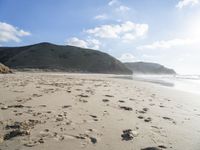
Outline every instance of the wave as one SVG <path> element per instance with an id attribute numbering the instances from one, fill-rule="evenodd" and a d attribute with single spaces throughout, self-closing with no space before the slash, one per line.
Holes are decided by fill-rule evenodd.
<path id="1" fill-rule="evenodd" d="M 148 82 L 165 86 L 179 90 L 192 93 L 200 94 L 200 75 L 133 75 L 132 79 L 134 80 L 138 80 L 146 82 Z"/>

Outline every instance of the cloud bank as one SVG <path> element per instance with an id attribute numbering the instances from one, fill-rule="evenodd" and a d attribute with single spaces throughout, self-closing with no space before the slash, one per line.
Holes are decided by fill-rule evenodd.
<path id="1" fill-rule="evenodd" d="M 178 8 L 182 9 L 183 7 L 192 6 L 199 4 L 199 0 L 181 0 L 181 2 L 180 0 L 176 6 Z"/>
<path id="2" fill-rule="evenodd" d="M 11 42 L 9 41 L 19 42 L 21 41 L 21 37 L 27 36 L 31 35 L 31 33 L 18 28 L 14 26 L 4 22 L 0 22 L 0 42 Z"/>
<path id="3" fill-rule="evenodd" d="M 125 41 L 130 41 L 140 37 L 144 37 L 147 33 L 149 28 L 148 24 L 139 24 L 129 21 L 119 24 L 111 24 L 99 26 L 91 29 L 89 29 L 85 31 L 86 33 L 91 35 L 95 37 L 107 39 L 121 39 Z"/>
<path id="4" fill-rule="evenodd" d="M 66 41 L 67 46 L 68 45 L 75 46 L 84 48 L 99 49 L 100 47 L 100 42 L 98 40 L 94 39 L 92 39 L 82 40 L 76 37 L 73 37 L 69 39 Z"/>

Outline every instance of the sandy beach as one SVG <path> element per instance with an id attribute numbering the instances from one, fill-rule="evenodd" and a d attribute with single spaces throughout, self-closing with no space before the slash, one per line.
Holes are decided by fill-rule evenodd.
<path id="1" fill-rule="evenodd" d="M 124 150 L 154 150 L 158 149 L 175 150 L 200 150 L 200 95 L 193 94 L 176 90 L 152 83 L 116 78 L 111 78 L 117 75 L 82 74 L 46 73 L 17 73 L 13 74 L 6 74 L 0 75 L 0 150 L 39 150 L 44 149 L 53 150 L 57 149 L 62 150 Z"/>

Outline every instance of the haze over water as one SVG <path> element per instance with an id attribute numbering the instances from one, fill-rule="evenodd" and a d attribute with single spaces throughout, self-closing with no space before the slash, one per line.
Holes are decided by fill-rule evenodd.
<path id="1" fill-rule="evenodd" d="M 171 87 L 172 88 L 183 91 L 198 94 L 200 94 L 200 75 L 133 75 L 133 79 L 140 80 L 147 82 L 149 82 L 162 85 L 163 86 Z"/>

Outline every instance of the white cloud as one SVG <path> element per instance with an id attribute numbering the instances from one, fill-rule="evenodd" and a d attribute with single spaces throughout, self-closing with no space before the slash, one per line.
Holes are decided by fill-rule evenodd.
<path id="1" fill-rule="evenodd" d="M 117 9 L 116 7 L 116 11 L 123 12 L 129 11 L 131 9 L 129 7 L 122 5 L 120 5 Z"/>
<path id="2" fill-rule="evenodd" d="M 172 39 L 174 40 L 162 41 L 157 41 L 153 43 L 148 45 L 143 45 L 136 48 L 138 49 L 167 49 L 178 46 L 182 46 L 189 45 L 195 43 L 195 40 L 189 39 Z"/>
<path id="3" fill-rule="evenodd" d="M 135 40 L 136 37 L 133 35 L 135 34 L 127 33 L 123 35 L 122 38 L 123 42 L 128 42 L 134 40 Z"/>
<path id="4" fill-rule="evenodd" d="M 199 4 L 199 0 L 180 0 L 176 6 L 176 7 L 181 9 L 182 8 L 188 6 L 192 6 L 198 4 Z"/>
<path id="5" fill-rule="evenodd" d="M 93 18 L 96 20 L 104 20 L 108 19 L 108 16 L 105 14 L 100 14 L 102 15 L 98 15 Z"/>
<path id="6" fill-rule="evenodd" d="M 4 22 L 0 22 L 0 42 L 10 42 L 8 41 L 20 42 L 21 40 L 20 38 L 24 36 L 28 36 L 32 34 L 31 33 L 18 28 Z"/>
<path id="7" fill-rule="evenodd" d="M 120 39 L 129 41 L 130 40 L 134 40 L 134 39 L 139 37 L 143 37 L 147 34 L 148 30 L 148 24 L 137 24 L 130 21 L 127 21 L 127 22 L 119 24 L 105 25 L 100 26 L 95 28 L 86 30 L 85 32 L 96 37 L 101 38 Z"/>
<path id="8" fill-rule="evenodd" d="M 97 49 L 97 50 L 101 48 L 100 47 L 101 44 L 98 40 L 94 39 L 89 39 L 87 40 L 88 46 L 88 48 Z"/>
<path id="9" fill-rule="evenodd" d="M 120 61 L 125 62 L 133 62 L 138 61 L 135 56 L 130 53 L 125 53 L 121 55 L 120 58 L 118 58 Z"/>
<path id="10" fill-rule="evenodd" d="M 112 0 L 107 4 L 110 6 L 112 6 L 118 3 L 118 0 Z"/>
<path id="11" fill-rule="evenodd" d="M 71 37 L 73 38 L 68 39 L 66 42 L 67 45 L 75 46 L 84 48 L 99 49 L 101 44 L 98 40 L 94 39 L 92 39 L 82 40 L 76 37 Z"/>
<path id="12" fill-rule="evenodd" d="M 78 47 L 87 48 L 87 42 L 83 40 L 81 40 L 75 37 L 73 37 L 69 39 L 66 41 L 67 46 L 68 45 L 77 46 Z"/>

